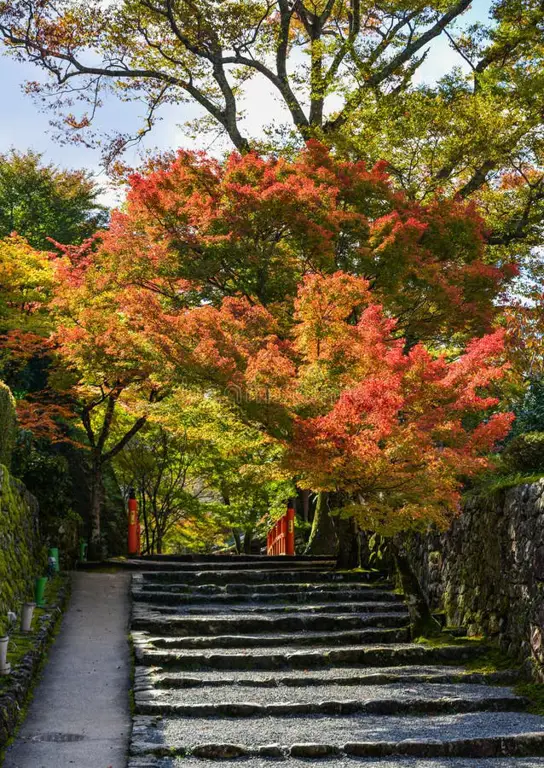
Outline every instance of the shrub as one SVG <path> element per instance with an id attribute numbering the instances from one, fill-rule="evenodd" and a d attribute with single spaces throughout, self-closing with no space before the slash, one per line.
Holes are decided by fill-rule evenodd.
<path id="1" fill-rule="evenodd" d="M 544 471 L 544 432 L 527 432 L 516 437 L 510 442 L 503 453 L 503 460 L 505 465 L 510 471 L 531 472 L 535 472 Z"/>
<path id="2" fill-rule="evenodd" d="M 11 391 L 7 385 L 0 381 L 0 463 L 9 469 L 11 465 L 11 460 L 12 454 L 15 444 L 17 432 L 17 420 L 15 402 Z"/>

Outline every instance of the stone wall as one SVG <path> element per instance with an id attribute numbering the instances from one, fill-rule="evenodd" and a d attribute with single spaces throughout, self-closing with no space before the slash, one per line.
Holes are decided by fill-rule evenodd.
<path id="1" fill-rule="evenodd" d="M 496 639 L 502 648 L 526 664 L 540 679 L 544 678 L 544 480 L 530 485 L 521 485 L 498 494 L 494 501 L 470 502 L 447 533 L 412 537 L 405 543 L 413 567 L 434 609 L 445 611 L 448 625 L 465 626 L 471 635 L 484 634 Z"/>
<path id="2" fill-rule="evenodd" d="M 32 598 L 35 576 L 42 572 L 46 564 L 45 551 L 40 539 L 38 524 L 38 505 L 36 499 L 29 493 L 21 482 L 12 477 L 4 466 L 0 464 L 0 623 L 4 622 L 8 610 L 12 609 L 19 613 L 20 602 Z"/>

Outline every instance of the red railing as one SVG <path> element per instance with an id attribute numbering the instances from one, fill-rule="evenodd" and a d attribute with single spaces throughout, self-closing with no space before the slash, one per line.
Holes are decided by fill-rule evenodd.
<path id="1" fill-rule="evenodd" d="M 286 514 L 281 517 L 268 532 L 267 539 L 267 555 L 295 555 L 295 534 L 294 529 L 295 509 L 290 501 Z"/>

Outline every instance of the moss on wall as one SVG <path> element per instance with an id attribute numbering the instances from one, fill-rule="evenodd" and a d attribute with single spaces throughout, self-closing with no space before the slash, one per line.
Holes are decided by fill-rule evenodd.
<path id="1" fill-rule="evenodd" d="M 4 621 L 8 610 L 18 610 L 22 600 L 33 598 L 34 578 L 43 572 L 46 564 L 45 549 L 40 540 L 38 522 L 38 505 L 36 499 L 29 493 L 21 482 L 11 476 L 5 466 L 0 465 L 0 623 Z"/>
<path id="2" fill-rule="evenodd" d="M 15 443 L 17 427 L 17 420 L 15 402 L 11 391 L 4 382 L 0 381 L 0 464 L 10 467 L 12 454 Z"/>

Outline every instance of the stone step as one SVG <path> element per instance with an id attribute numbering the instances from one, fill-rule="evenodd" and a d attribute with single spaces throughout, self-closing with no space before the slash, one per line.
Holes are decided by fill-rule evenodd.
<path id="1" fill-rule="evenodd" d="M 151 650 L 143 645 L 135 644 L 136 659 L 139 664 L 182 670 L 213 669 L 218 670 L 263 670 L 314 669 L 360 665 L 366 667 L 405 666 L 411 664 L 432 664 L 455 663 L 459 664 L 476 658 L 486 652 L 485 646 L 479 645 L 430 647 L 413 643 L 384 645 L 369 645 L 365 647 L 323 648 L 316 650 L 301 650 L 295 647 L 286 648 L 279 651 L 276 647 L 252 649 L 248 649 L 244 652 L 234 649 L 224 649 L 220 651 L 206 653 L 194 650 Z"/>
<path id="2" fill-rule="evenodd" d="M 235 567 L 239 567 L 245 563 L 267 564 L 278 563 L 284 566 L 301 563 L 322 563 L 326 562 L 335 564 L 336 558 L 331 555 L 305 555 L 301 554 L 292 556 L 282 555 L 234 554 L 155 554 L 131 558 L 143 564 L 151 561 L 159 563 L 177 563 L 214 564 L 231 564 Z"/>
<path id="3" fill-rule="evenodd" d="M 451 757 L 544 756 L 544 719 L 536 715 L 517 712 L 477 712 L 423 717 L 408 715 L 401 716 L 349 715 L 338 717 L 319 715 L 280 717 L 247 717 L 240 728 L 240 719 L 209 717 L 195 718 L 135 716 L 131 752 L 132 756 L 151 754 L 188 755 L 203 758 L 228 758 L 258 755 L 265 757 L 329 757 L 335 755 L 375 758 L 392 756 Z"/>
<path id="4" fill-rule="evenodd" d="M 535 757 L 511 758 L 507 757 L 489 758 L 412 758 L 408 757 L 376 758 L 353 757 L 339 755 L 332 758 L 323 758 L 313 764 L 320 768 L 390 768 L 544 768 L 544 758 Z M 149 756 L 129 758 L 128 768 L 217 768 L 217 761 L 203 758 L 183 757 L 157 757 Z M 253 756 L 234 763 L 242 768 L 272 768 L 276 764 L 285 766 L 285 768 L 308 768 L 309 764 L 307 759 L 290 758 L 282 763 L 266 757 Z"/>
<path id="5" fill-rule="evenodd" d="M 287 603 L 277 604 L 247 603 L 240 605 L 191 604 L 173 605 L 153 604 L 137 601 L 134 605 L 133 611 L 135 616 L 144 616 L 149 613 L 154 613 L 164 617 L 175 615 L 200 617 L 227 618 L 256 616 L 271 617 L 279 615 L 311 616 L 328 615 L 341 615 L 377 613 L 392 613 L 407 615 L 407 608 L 404 602 L 358 602 L 347 604 L 338 604 L 334 603 L 318 605 L 297 604 Z"/>
<path id="6" fill-rule="evenodd" d="M 228 695 L 228 689 L 234 687 L 249 688 L 308 687 L 330 685 L 341 686 L 349 690 L 353 686 L 372 686 L 405 683 L 412 687 L 415 683 L 434 684 L 468 683 L 472 685 L 511 685 L 519 681 L 521 673 L 517 670 L 502 670 L 494 672 L 471 672 L 460 666 L 422 665 L 366 668 L 361 667 L 333 668 L 287 672 L 276 672 L 252 670 L 197 671 L 185 672 L 165 672 L 158 668 L 137 666 L 135 670 L 134 690 L 163 689 L 221 688 L 227 689 L 227 693 L 217 692 L 221 696 Z"/>
<path id="7" fill-rule="evenodd" d="M 315 715 L 319 714 L 342 715 L 359 713 L 388 715 L 393 714 L 437 714 L 482 711 L 519 711 L 527 708 L 526 700 L 514 694 L 509 688 L 466 684 L 396 684 L 351 686 L 322 685 L 318 686 L 281 686 L 273 689 L 260 687 L 240 686 L 219 689 L 214 686 L 185 689 L 156 689 L 152 686 L 135 689 L 135 705 L 137 714 L 157 714 L 189 717 L 218 716 L 230 717 L 279 716 L 294 714 Z"/>
<path id="8" fill-rule="evenodd" d="M 137 575 L 146 583 L 180 583 L 185 585 L 190 584 L 217 584 L 221 585 L 229 583 L 250 584 L 269 583 L 356 583 L 375 582 L 378 574 L 371 572 L 337 571 L 333 569 L 326 570 L 320 566 L 310 569 L 302 568 L 238 570 L 218 569 L 206 569 L 191 571 L 183 571 L 178 568 L 165 570 L 151 571 L 145 571 Z"/>
<path id="9" fill-rule="evenodd" d="M 161 559 L 155 557 L 151 560 L 146 560 L 142 564 L 148 566 L 153 566 L 158 570 L 162 570 L 165 565 L 167 571 L 177 570 L 181 573 L 204 570 L 209 571 L 216 570 L 225 571 L 229 570 L 242 571 L 260 570 L 273 571 L 296 570 L 335 569 L 335 560 L 330 558 L 321 560 L 301 560 L 293 558 L 280 558 L 273 560 L 266 558 L 240 562 L 229 560 L 187 561 L 179 560 L 174 557 L 165 557 Z"/>
<path id="10" fill-rule="evenodd" d="M 132 595 L 135 602 L 150 602 L 163 605 L 186 605 L 197 604 L 221 607 L 234 605 L 279 603 L 302 604 L 325 602 L 336 604 L 338 595 L 335 591 L 323 590 L 307 591 L 303 588 L 284 592 L 280 595 L 276 593 L 228 594 L 213 594 L 208 596 L 201 593 L 178 594 L 160 590 L 152 591 L 143 591 L 134 586 Z M 359 590 L 346 589 L 343 593 L 343 600 L 387 602 L 403 604 L 403 597 L 395 593 L 376 589 Z"/>
<path id="11" fill-rule="evenodd" d="M 167 636 L 224 635 L 246 635 L 258 633 L 266 634 L 316 632 L 335 632 L 360 629 L 371 626 L 379 628 L 406 626 L 407 621 L 407 611 L 340 615 L 329 614 L 305 615 L 291 614 L 267 616 L 256 613 L 249 616 L 230 616 L 194 617 L 174 615 L 168 618 L 153 612 L 145 613 L 139 610 L 133 617 L 132 630 L 147 631 Z"/>
<path id="12" fill-rule="evenodd" d="M 163 559 L 156 556 L 150 558 L 145 557 L 141 558 L 136 557 L 128 558 L 116 557 L 101 561 L 90 561 L 80 566 L 86 569 L 91 569 L 99 567 L 109 567 L 124 568 L 131 571 L 140 573 L 145 572 L 157 572 L 161 571 L 168 572 L 184 569 L 191 570 L 192 565 L 198 570 L 211 570 L 215 569 L 226 570 L 242 570 L 246 567 L 263 570 L 288 569 L 295 570 L 299 568 L 331 568 L 336 566 L 335 560 L 329 558 L 301 560 L 299 558 L 281 557 L 275 560 L 263 557 L 258 559 L 243 561 L 238 564 L 231 561 L 213 557 L 209 560 L 179 560 L 167 557 Z"/>
<path id="13" fill-rule="evenodd" d="M 355 764 L 364 768 L 544 768 L 544 758 L 534 757 L 526 757 L 522 759 L 505 757 L 493 758 L 422 758 L 396 757 L 392 759 L 384 758 L 354 758 L 347 756 L 337 756 L 333 758 L 321 758 L 317 764 L 319 768 L 355 768 Z M 127 768 L 217 768 L 217 761 L 202 758 L 184 757 L 157 757 L 148 755 L 143 757 L 130 757 Z M 265 757 L 253 756 L 242 759 L 239 763 L 244 768 L 272 768 L 275 761 Z M 287 768 L 308 768 L 308 759 L 290 758 L 282 764 Z"/>
<path id="14" fill-rule="evenodd" d="M 458 697 L 452 698 L 444 697 L 435 699 L 416 696 L 410 699 L 402 700 L 382 699 L 310 702 L 311 703 L 257 704 L 252 702 L 240 703 L 227 702 L 223 703 L 197 704 L 175 703 L 171 701 L 136 701 L 135 712 L 141 715 L 153 715 L 200 718 L 205 717 L 226 717 L 233 718 L 329 715 L 334 716 L 342 716 L 358 714 L 403 716 L 408 715 L 426 715 L 433 716 L 474 712 L 519 712 L 526 704 L 511 697 L 484 698 L 480 699 Z"/>
<path id="15" fill-rule="evenodd" d="M 334 591 L 337 598 L 341 599 L 346 587 L 344 582 L 309 583 L 305 582 L 278 582 L 262 584 L 233 583 L 229 584 L 189 584 L 182 582 L 162 582 L 158 584 L 144 579 L 140 574 L 132 576 L 133 588 L 145 592 L 150 591 L 171 592 L 181 594 L 219 595 L 226 594 L 244 595 L 248 594 L 255 595 L 263 593 L 280 595 L 284 592 L 302 591 L 309 592 Z M 379 581 L 363 581 L 359 583 L 350 583 L 349 590 L 363 593 L 376 590 L 390 592 L 394 589 L 391 582 L 384 579 Z"/>
<path id="16" fill-rule="evenodd" d="M 252 635 L 175 636 L 169 637 L 156 637 L 150 636 L 137 640 L 137 635 L 133 634 L 134 642 L 151 649 L 257 649 L 265 647 L 281 648 L 286 647 L 335 647 L 384 643 L 401 643 L 410 641 L 410 633 L 409 626 L 398 628 L 379 628 L 373 627 L 361 630 L 355 630 L 343 632 L 301 632 L 295 635 L 287 633 Z"/>

